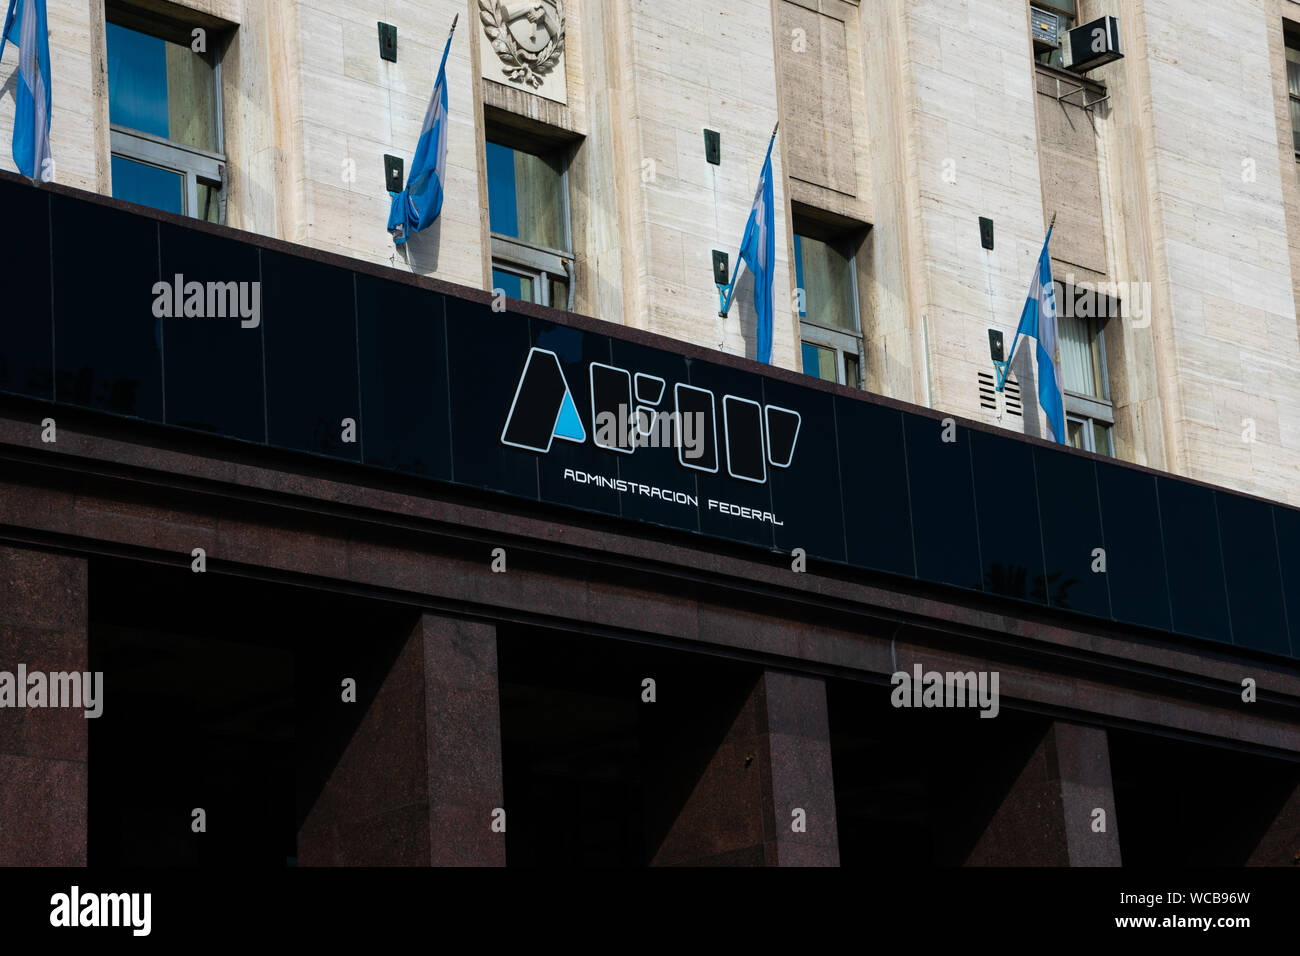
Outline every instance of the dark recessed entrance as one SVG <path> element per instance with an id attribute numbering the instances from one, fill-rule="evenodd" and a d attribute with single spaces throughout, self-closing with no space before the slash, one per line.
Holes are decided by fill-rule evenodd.
<path id="1" fill-rule="evenodd" d="M 300 588 L 132 562 L 99 559 L 90 564 L 89 641 L 91 668 L 104 673 L 104 715 L 89 722 L 89 864 L 93 866 L 283 866 L 295 864 L 297 831 L 369 703 L 368 696 L 382 681 L 415 617 L 411 612 Z M 341 677 L 356 677 L 362 694 L 356 705 L 341 705 Z M 193 831 L 194 809 L 205 811 L 206 833 Z"/>
<path id="2" fill-rule="evenodd" d="M 1046 732 L 1049 721 L 1002 707 L 995 718 L 981 718 L 976 709 L 896 708 L 890 704 L 891 686 L 832 680 L 827 685 L 841 866 L 898 867 L 963 866 Z"/>
<path id="3" fill-rule="evenodd" d="M 751 693 L 760 674 L 756 668 L 708 656 L 601 638 L 585 638 L 554 631 L 502 629 L 499 640 L 504 792 L 509 815 L 506 839 L 508 866 L 632 866 L 714 862 L 733 845 L 753 842 L 725 862 L 761 863 L 761 798 L 758 759 L 751 760 L 737 792 L 722 801 L 705 794 L 720 759 L 744 765 L 745 754 L 729 752 L 746 735 L 737 733 L 737 723 L 752 719 Z M 739 834 L 731 844 L 695 840 L 701 833 L 726 836 L 751 825 L 756 833 L 752 841 Z M 655 703 L 642 700 L 644 679 L 655 680 Z M 717 813 L 707 821 L 694 817 L 707 811 Z"/>
<path id="4" fill-rule="evenodd" d="M 1110 731 L 1109 742 L 1121 849 L 1124 866 L 1239 866 L 1248 864 L 1291 865 L 1300 851 L 1300 833 L 1268 833 L 1283 807 L 1300 782 L 1300 764 L 1143 733 Z"/>

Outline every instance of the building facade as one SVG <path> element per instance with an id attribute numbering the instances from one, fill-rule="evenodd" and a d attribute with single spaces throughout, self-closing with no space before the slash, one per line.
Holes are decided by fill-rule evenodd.
<path id="1" fill-rule="evenodd" d="M 7 238 L 5 285 L 23 305 L 7 314 L 0 380 L 0 668 L 104 673 L 105 715 L 35 708 L 1 711 L 0 860 L 10 863 L 261 863 L 948 864 L 1293 863 L 1300 851 L 1300 191 L 1300 2 L 1224 0 L 1206 14 L 1169 0 L 718 0 L 354 3 L 331 0 L 48 0 L 54 95 L 50 184 L 1 179 L 5 207 L 31 224 L 27 246 Z M 990 331 L 1009 349 L 1049 222 L 1070 451 L 1050 448 L 1031 348 L 1017 349 L 1007 390 L 996 390 Z M 449 124 L 444 208 L 435 225 L 396 248 L 386 229 L 391 189 L 409 168 L 449 28 L 458 19 L 446 59 Z M 772 368 L 758 367 L 751 276 L 742 272 L 729 316 L 720 316 L 716 252 L 733 265 L 774 126 L 775 264 Z M 677 447 L 629 454 L 598 436 L 600 410 L 670 407 Z M 929 673 L 996 680 L 980 715 L 898 692 Z M 1060 50 L 1067 30 L 1113 16 L 1121 57 L 1082 72 Z M 688 406 L 708 424 L 702 466 L 682 454 Z M 1207 833 L 1194 814 L 1207 801 L 1227 810 Z M 14 98 L 0 95 L 0 139 L 12 131 Z M 204 286 L 193 313 L 185 278 Z"/>

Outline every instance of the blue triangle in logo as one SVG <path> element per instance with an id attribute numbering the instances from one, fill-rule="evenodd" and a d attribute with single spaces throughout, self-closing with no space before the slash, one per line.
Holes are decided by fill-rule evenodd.
<path id="1" fill-rule="evenodd" d="M 585 430 L 578 413 L 570 392 L 566 389 L 563 403 L 554 428 L 554 435 L 559 438 L 580 443 L 585 441 Z"/>

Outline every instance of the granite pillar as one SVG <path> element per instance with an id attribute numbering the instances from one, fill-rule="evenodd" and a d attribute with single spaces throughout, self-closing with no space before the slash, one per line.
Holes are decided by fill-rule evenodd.
<path id="1" fill-rule="evenodd" d="M 1120 866 L 1121 856 L 1106 730 L 1057 721 L 1050 724 L 985 825 L 966 861 L 967 865 L 1064 866 Z"/>
<path id="2" fill-rule="evenodd" d="M 0 866 L 81 866 L 87 863 L 87 800 L 89 720 L 83 707 L 6 707 L 0 708 Z M 16 676 L 20 663 L 31 674 L 88 671 L 87 615 L 87 566 L 84 560 L 23 548 L 0 547 L 0 669 Z M 103 694 L 103 707 L 112 707 L 111 675 L 106 675 L 107 689 L 97 680 L 96 691 Z"/>
<path id="3" fill-rule="evenodd" d="M 496 637 L 494 626 L 424 613 L 416 623 L 298 833 L 300 865 L 505 865 L 504 833 L 492 831 L 493 810 L 503 807 Z"/>
<path id="4" fill-rule="evenodd" d="M 839 865 L 825 687 L 823 680 L 767 670 L 758 676 L 737 703 L 721 694 L 722 731 L 704 758 L 692 764 L 700 767 L 650 862 L 654 865 L 792 866 Z M 693 739 L 706 739 L 708 735 L 696 734 Z"/>

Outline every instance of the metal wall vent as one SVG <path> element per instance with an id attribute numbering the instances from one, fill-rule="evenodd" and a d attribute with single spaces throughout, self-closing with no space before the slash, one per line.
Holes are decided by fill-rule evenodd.
<path id="1" fill-rule="evenodd" d="M 1001 410 L 999 406 L 999 398 L 996 388 L 996 378 L 992 372 L 980 371 L 978 377 L 979 405 L 984 409 L 1017 417 L 1023 417 L 1023 411 L 1020 387 L 1013 377 L 1008 376 L 1001 399 Z"/>

